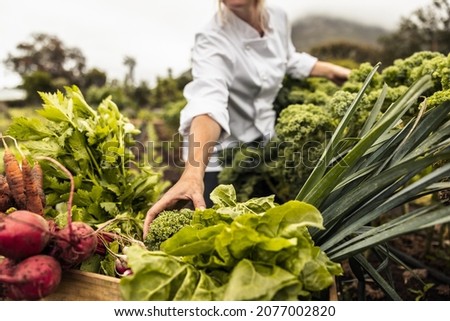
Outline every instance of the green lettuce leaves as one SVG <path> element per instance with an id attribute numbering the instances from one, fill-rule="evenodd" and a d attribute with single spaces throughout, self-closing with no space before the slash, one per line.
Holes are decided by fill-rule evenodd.
<path id="1" fill-rule="evenodd" d="M 122 278 L 120 284 L 123 297 L 127 300 L 294 300 L 310 298 L 313 292 L 318 292 L 327 288 L 334 282 L 334 276 L 342 274 L 342 269 L 340 265 L 331 261 L 319 247 L 315 246 L 310 236 L 308 227 L 323 229 L 321 213 L 312 205 L 298 201 L 290 201 L 281 205 L 274 204 L 272 197 L 252 199 L 242 203 L 237 202 L 231 185 L 221 185 L 212 192 L 212 199 L 215 204 L 213 208 L 195 211 L 190 225 L 186 226 L 161 244 L 161 251 L 149 251 L 137 245 L 127 248 L 125 253 L 133 274 Z"/>

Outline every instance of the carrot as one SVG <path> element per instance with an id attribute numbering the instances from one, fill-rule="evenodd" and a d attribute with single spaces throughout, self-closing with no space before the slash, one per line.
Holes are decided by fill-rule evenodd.
<path id="1" fill-rule="evenodd" d="M 38 191 L 43 189 L 38 180 L 33 176 L 32 169 L 29 164 L 25 157 L 22 161 L 22 173 L 24 184 L 26 199 L 26 207 L 25 209 L 31 212 L 38 214 L 42 216 L 44 215 L 44 208 Z"/>
<path id="2" fill-rule="evenodd" d="M 13 203 L 11 197 L 11 192 L 9 188 L 9 186 L 6 179 L 4 175 L 0 175 L 0 212 L 6 212 L 9 208 L 13 206 Z"/>
<path id="3" fill-rule="evenodd" d="M 7 147 L 4 153 L 3 159 L 5 168 L 5 173 L 6 179 L 8 184 L 13 198 L 15 202 L 18 209 L 26 209 L 26 200 L 25 189 L 22 172 L 20 168 L 19 164 L 15 156 L 11 152 Z"/>
<path id="4" fill-rule="evenodd" d="M 39 163 L 35 163 L 35 164 L 31 170 L 32 177 L 34 182 L 37 186 L 38 193 L 41 200 L 42 206 L 44 209 L 46 205 L 46 200 L 44 191 L 43 186 L 43 172 L 41 167 Z"/>

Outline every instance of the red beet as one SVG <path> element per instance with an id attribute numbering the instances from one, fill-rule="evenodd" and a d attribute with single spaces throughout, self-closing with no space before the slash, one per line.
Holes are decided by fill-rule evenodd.
<path id="1" fill-rule="evenodd" d="M 46 255 L 36 255 L 25 259 L 14 266 L 9 270 L 9 274 L 0 274 L 0 280 L 3 284 L 3 290 L 5 297 L 14 300 L 37 300 L 45 297 L 55 291 L 61 280 L 61 275 L 62 273 L 60 264 L 53 257 Z"/>
<path id="2" fill-rule="evenodd" d="M 9 276 L 13 274 L 13 268 L 15 264 L 11 259 L 5 258 L 0 258 L 0 277 L 3 276 Z M 4 284 L 0 282 L 0 300 L 4 298 L 5 298 L 5 293 L 6 289 Z"/>
<path id="3" fill-rule="evenodd" d="M 94 230 L 90 226 L 83 222 L 72 222 L 67 226 L 56 232 L 56 241 L 52 250 L 52 254 L 61 264 L 63 268 L 70 268 L 77 265 L 93 255 L 97 247 L 98 240 Z"/>
<path id="4" fill-rule="evenodd" d="M 13 260 L 6 258 L 0 258 L 0 275 L 12 275 L 14 266 L 15 266 L 15 262 Z"/>
<path id="5" fill-rule="evenodd" d="M 15 260 L 20 260 L 41 253 L 48 243 L 50 238 L 49 226 L 46 220 L 40 215 L 24 210 L 19 210 L 7 215 L 0 215 L 0 255 Z"/>

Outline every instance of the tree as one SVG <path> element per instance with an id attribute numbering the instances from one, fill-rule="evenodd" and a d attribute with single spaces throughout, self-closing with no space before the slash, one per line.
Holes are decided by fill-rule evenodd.
<path id="1" fill-rule="evenodd" d="M 134 71 L 136 64 L 136 60 L 133 58 L 129 56 L 125 56 L 124 61 L 125 62 L 123 62 L 126 67 L 128 67 L 128 71 L 125 77 L 124 83 L 125 87 L 132 87 L 134 84 Z"/>
<path id="2" fill-rule="evenodd" d="M 397 31 L 381 38 L 380 42 L 383 48 L 382 55 L 384 65 L 390 65 L 395 59 L 408 57 L 415 52 L 428 50 L 440 52 L 446 54 L 450 53 L 450 4 L 449 0 L 433 0 L 432 4 L 426 7 L 417 10 L 408 18 L 403 18 Z"/>
<path id="3" fill-rule="evenodd" d="M 86 73 L 84 77 L 84 84 L 85 88 L 88 88 L 92 86 L 101 87 L 105 85 L 107 80 L 107 76 L 106 73 L 96 68 L 93 68 Z"/>
<path id="4" fill-rule="evenodd" d="M 27 74 L 23 76 L 23 83 L 21 87 L 26 91 L 27 95 L 27 99 L 26 99 L 28 103 L 37 103 L 41 101 L 38 91 L 43 92 L 51 92 L 56 89 L 52 81 L 51 75 L 45 71 L 34 71 L 34 72 Z"/>
<path id="5" fill-rule="evenodd" d="M 10 53 L 5 61 L 6 66 L 10 68 L 16 72 L 24 79 L 36 72 L 45 72 L 49 74 L 52 79 L 65 79 L 67 83 L 76 84 L 83 88 L 83 77 L 86 59 L 79 48 L 69 48 L 65 46 L 61 40 L 54 36 L 41 33 L 31 35 L 32 40 L 19 43 L 16 47 L 18 53 L 14 55 Z"/>
<path id="6" fill-rule="evenodd" d="M 133 100 L 136 102 L 137 106 L 141 107 L 149 105 L 151 94 L 151 90 L 148 85 L 145 81 L 142 81 L 139 86 L 135 87 L 133 92 L 131 96 L 132 96 Z"/>
<path id="7" fill-rule="evenodd" d="M 161 77 L 157 77 L 157 83 L 154 89 L 153 88 L 150 104 L 152 107 L 159 108 L 164 107 L 167 103 L 176 101 L 183 98 L 182 88 L 179 88 L 178 81 L 173 77 L 172 70 L 169 68 L 167 71 L 167 77 L 163 78 Z"/>

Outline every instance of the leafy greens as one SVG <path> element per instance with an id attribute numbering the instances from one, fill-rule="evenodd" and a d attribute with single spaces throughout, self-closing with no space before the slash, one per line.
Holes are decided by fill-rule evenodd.
<path id="1" fill-rule="evenodd" d="M 132 150 L 136 142 L 135 138 L 140 132 L 119 110 L 117 106 L 109 97 L 103 100 L 96 110 L 87 104 L 81 92 L 76 86 L 65 87 L 66 95 L 59 91 L 55 93 L 39 93 L 43 101 L 42 109 L 36 112 L 42 117 L 16 117 L 8 129 L 8 134 L 16 138 L 28 151 L 32 156 L 45 156 L 54 158 L 63 164 L 73 175 L 76 186 L 76 195 L 74 195 L 73 219 L 85 222 L 92 225 L 104 223 L 117 218 L 118 223 L 115 227 L 118 231 L 135 238 L 141 238 L 143 216 L 150 206 L 158 197 L 165 186 L 160 174 L 147 165 L 138 163 Z M 70 188 L 69 179 L 42 161 L 44 173 L 44 185 L 48 210 L 46 214 L 55 217 L 57 224 L 64 225 L 66 216 L 64 210 Z"/>
<path id="2" fill-rule="evenodd" d="M 149 251 L 136 244 L 124 250 L 133 274 L 122 278 L 120 282 L 121 291 L 124 299 L 129 300 L 294 300 L 310 298 L 313 292 L 318 292 L 327 288 L 334 282 L 334 276 L 342 274 L 342 269 L 340 265 L 331 261 L 319 247 L 315 246 L 307 228 L 311 227 L 322 229 L 322 216 L 316 208 L 306 203 L 298 201 L 290 201 L 282 205 L 276 205 L 271 197 L 251 199 L 243 203 L 238 203 L 232 185 L 220 185 L 213 192 L 211 197 L 215 204 L 211 209 L 195 211 L 190 225 L 186 226 L 161 244 L 161 251 Z"/>

